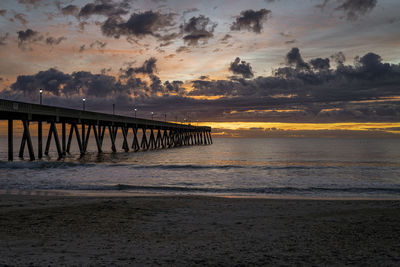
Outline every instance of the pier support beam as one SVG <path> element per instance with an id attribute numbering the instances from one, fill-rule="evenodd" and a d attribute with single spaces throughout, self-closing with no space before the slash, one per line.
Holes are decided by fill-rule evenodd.
<path id="1" fill-rule="evenodd" d="M 38 121 L 38 158 L 41 159 L 42 159 L 43 155 L 43 151 L 42 148 L 43 150 L 42 138 L 43 140 L 42 135 L 42 121 Z"/>
<path id="2" fill-rule="evenodd" d="M 109 133 L 112 145 L 112 150 L 114 153 L 118 150 L 116 150 L 115 141 L 115 136 L 114 134 L 115 130 L 110 126 L 108 126 Z"/>
<path id="3" fill-rule="evenodd" d="M 101 126 L 98 126 L 98 131 L 96 125 L 93 125 L 93 130 L 94 134 L 97 147 L 98 151 L 98 153 L 102 153 L 102 142 L 100 140 L 99 136 L 100 135 L 102 130 L 101 131 Z M 99 134 L 98 133 L 99 131 Z"/>
<path id="4" fill-rule="evenodd" d="M 56 127 L 54 122 L 51 122 L 48 137 L 46 144 L 45 155 L 47 155 L 48 157 L 51 141 L 52 136 L 54 136 L 54 138 L 56 145 L 58 155 L 58 159 L 61 159 L 63 156 L 62 150 L 58 134 Z"/>
<path id="5" fill-rule="evenodd" d="M 20 158 L 23 158 L 25 143 L 27 143 L 29 156 L 31 161 L 35 160 L 34 152 L 31 139 L 29 128 L 29 122 L 26 120 L 24 120 L 22 121 L 24 130 L 20 148 L 19 155 Z"/>
<path id="6" fill-rule="evenodd" d="M 82 149 L 83 149 L 81 153 L 82 154 L 83 152 L 83 155 L 86 151 L 85 147 L 86 147 L 85 143 L 86 139 L 85 130 L 85 125 L 83 122 L 81 125 L 81 130 L 82 134 L 81 132 L 82 142 Z"/>
<path id="7" fill-rule="evenodd" d="M 66 124 L 64 121 L 62 124 L 62 151 L 63 155 L 66 155 Z"/>
<path id="8" fill-rule="evenodd" d="M 101 127 L 99 124 L 98 128 L 99 136 L 100 146 L 102 147 L 103 142 L 104 138 L 104 134 L 105 134 L 106 127 L 105 125 Z"/>
<path id="9" fill-rule="evenodd" d="M 70 151 L 71 143 L 74 131 L 75 131 L 76 136 L 78 144 L 79 149 L 81 154 L 83 154 L 83 148 L 80 136 L 79 131 L 76 124 L 72 122 L 69 135 L 68 140 L 66 152 L 69 153 L 70 153 Z"/>
<path id="10" fill-rule="evenodd" d="M 13 161 L 13 121 L 14 120 L 10 119 L 8 121 L 8 161 Z"/>
<path id="11" fill-rule="evenodd" d="M 137 134 L 138 128 L 134 127 L 132 127 L 134 136 L 133 137 L 132 148 L 133 148 L 135 152 L 139 150 L 140 150 L 140 146 L 138 141 Z"/>
<path id="12" fill-rule="evenodd" d="M 121 127 L 122 132 L 124 140 L 123 139 L 123 143 L 122 147 L 126 153 L 127 152 L 129 151 L 129 147 L 127 139 L 128 129 L 126 126 L 125 127 Z"/>
<path id="13" fill-rule="evenodd" d="M 162 140 L 162 148 L 164 148 L 168 147 L 169 143 L 169 139 L 168 137 L 167 130 L 164 130 Z"/>
<path id="14" fill-rule="evenodd" d="M 146 131 L 147 130 L 144 126 L 142 129 L 143 135 L 142 133 L 142 137 L 141 146 L 142 150 L 148 150 L 148 144 L 147 140 Z"/>
<path id="15" fill-rule="evenodd" d="M 88 127 L 86 134 L 85 141 L 84 150 L 85 154 L 87 152 L 87 148 L 89 140 L 91 130 L 92 126 L 92 125 L 89 124 Z"/>
<path id="16" fill-rule="evenodd" d="M 154 133 L 153 129 L 150 129 L 150 133 L 149 144 L 150 149 L 156 149 L 156 144 L 155 140 Z"/>

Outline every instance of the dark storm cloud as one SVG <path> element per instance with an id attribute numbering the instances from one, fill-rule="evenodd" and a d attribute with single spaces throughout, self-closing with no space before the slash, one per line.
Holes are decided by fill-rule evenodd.
<path id="1" fill-rule="evenodd" d="M 28 46 L 31 44 L 39 42 L 43 40 L 46 45 L 50 46 L 54 46 L 58 45 L 63 41 L 67 39 L 66 37 L 62 36 L 57 38 L 55 37 L 50 36 L 46 38 L 45 38 L 38 32 L 31 29 L 27 29 L 26 31 L 19 31 L 18 34 L 18 45 L 22 50 L 27 49 L 32 49 Z"/>
<path id="2" fill-rule="evenodd" d="M 154 58 L 150 58 L 140 66 L 132 69 L 133 73 L 123 74 L 122 71 L 120 77 L 106 75 L 107 70 L 103 70 L 101 74 L 96 74 L 84 71 L 79 71 L 68 74 L 52 68 L 45 71 L 41 71 L 33 75 L 20 75 L 8 90 L 4 90 L 0 92 L 0 97 L 7 99 L 11 99 L 25 101 L 31 101 L 36 97 L 38 89 L 43 89 L 45 93 L 45 103 L 51 105 L 57 105 L 77 108 L 84 96 L 87 100 L 87 107 L 104 111 L 104 107 L 117 102 L 120 108 L 130 110 L 133 104 L 139 107 L 141 111 L 147 108 L 157 112 L 171 110 L 175 110 L 175 105 L 178 104 L 183 108 L 190 110 L 195 101 L 184 96 L 186 91 L 182 81 L 165 81 L 164 83 L 154 74 L 156 67 Z M 146 75 L 150 79 L 146 81 L 140 78 L 135 77 L 134 73 L 141 73 Z M 131 97 L 133 94 L 136 98 Z"/>
<path id="3" fill-rule="evenodd" d="M 311 66 L 316 70 L 329 70 L 330 66 L 330 62 L 329 58 L 315 58 L 310 61 Z"/>
<path id="4" fill-rule="evenodd" d="M 73 72 L 72 74 L 67 74 L 53 68 L 39 72 L 34 75 L 20 75 L 10 89 L 0 92 L 0 97 L 7 99 L 13 99 L 20 100 L 33 99 L 39 89 L 43 89 L 46 96 L 46 104 L 76 107 L 76 103 L 80 103 L 82 97 L 86 97 L 88 104 L 93 109 L 104 110 L 104 107 L 117 102 L 119 107 L 123 108 L 130 109 L 134 103 L 138 107 L 138 103 L 133 101 L 139 101 L 141 111 L 147 106 L 151 106 L 153 111 L 165 111 L 169 109 L 175 109 L 171 103 L 176 104 L 181 101 L 184 106 L 188 106 L 188 102 L 193 102 L 192 100 L 186 101 L 185 92 L 182 81 L 165 81 L 164 83 L 154 74 L 155 68 L 155 59 L 151 58 L 145 61 L 141 67 L 134 68 L 135 73 L 143 73 L 149 76 L 149 80 L 145 81 L 137 77 L 133 74 L 116 77 L 104 74 L 108 71 L 104 70 L 101 74 L 94 74 L 90 72 L 82 71 Z M 131 98 L 133 94 L 137 99 Z M 158 108 L 153 108 L 155 104 Z"/>
<path id="5" fill-rule="evenodd" d="M 341 65 L 343 65 L 346 59 L 346 58 L 343 52 L 338 52 L 334 54 L 329 57 L 334 60 L 336 64 Z"/>
<path id="6" fill-rule="evenodd" d="M 199 16 L 190 18 L 188 22 L 186 22 L 181 25 L 181 29 L 184 35 L 183 39 L 188 45 L 193 46 L 198 45 L 199 41 L 205 43 L 214 36 L 213 33 L 217 25 L 217 24 L 211 21 L 210 18 L 204 16 L 203 14 Z"/>
<path id="7" fill-rule="evenodd" d="M 233 31 L 247 30 L 260 34 L 263 28 L 263 23 L 267 20 L 268 16 L 271 12 L 270 10 L 265 9 L 261 9 L 257 11 L 251 10 L 246 10 L 241 12 L 240 16 L 236 17 L 236 19 L 233 23 L 230 28 Z"/>
<path id="8" fill-rule="evenodd" d="M 117 38 L 121 36 L 135 37 L 140 38 L 149 35 L 153 36 L 162 40 L 164 36 L 159 32 L 167 28 L 175 25 L 174 18 L 175 14 L 170 13 L 168 14 L 163 14 L 159 12 L 148 11 L 141 13 L 133 13 L 127 21 L 118 16 L 111 16 L 102 24 L 101 28 L 102 32 L 105 36 Z"/>
<path id="9" fill-rule="evenodd" d="M 336 10 L 340 10 L 344 12 L 346 19 L 351 20 L 356 20 L 362 15 L 364 15 L 374 9 L 377 3 L 377 0 L 343 0 L 340 5 L 336 8 Z"/>
<path id="10" fill-rule="evenodd" d="M 178 95 L 184 95 L 185 93 L 185 89 L 183 86 L 183 82 L 181 81 L 171 81 L 173 82 L 166 81 L 164 84 L 167 95 L 174 93 Z"/>
<path id="11" fill-rule="evenodd" d="M 6 45 L 6 42 L 9 36 L 9 33 L 5 33 L 4 35 L 0 35 L 0 46 L 2 46 Z"/>
<path id="12" fill-rule="evenodd" d="M 55 96 L 73 97 L 74 95 L 100 97 L 105 97 L 120 93 L 128 93 L 129 91 L 128 87 L 120 82 L 115 77 L 102 74 L 93 74 L 90 72 L 82 71 L 74 72 L 71 74 L 66 74 L 53 68 L 46 71 L 41 71 L 34 75 L 24 75 L 18 76 L 17 81 L 10 86 L 13 91 L 22 93 L 26 95 L 34 95 L 39 89 L 43 89 L 47 94 L 51 94 Z"/>
<path id="13" fill-rule="evenodd" d="M 300 53 L 299 49 L 296 47 L 294 47 L 288 52 L 286 56 L 286 60 L 289 65 L 294 65 L 299 69 L 309 69 L 309 65 L 305 62 L 304 61 L 301 56 Z"/>
<path id="14" fill-rule="evenodd" d="M 244 78 L 251 78 L 255 75 L 254 74 L 250 65 L 250 63 L 246 63 L 245 61 L 241 61 L 239 57 L 238 57 L 232 62 L 231 63 L 229 69 L 231 71 L 235 74 L 243 75 L 241 76 Z"/>
<path id="15" fill-rule="evenodd" d="M 76 15 L 78 13 L 79 9 L 79 7 L 75 5 L 70 5 L 66 6 L 61 9 L 61 13 L 64 15 Z"/>
<path id="16" fill-rule="evenodd" d="M 79 12 L 78 16 L 83 18 L 87 18 L 93 15 L 101 15 L 109 17 L 112 16 L 119 16 L 127 14 L 128 12 L 127 8 L 129 8 L 130 7 L 123 3 L 117 3 L 106 1 L 100 1 L 102 2 L 89 3 L 82 7 L 80 11 Z"/>
<path id="17" fill-rule="evenodd" d="M 371 80 L 377 79 L 384 76 L 389 74 L 393 71 L 391 65 L 388 63 L 383 63 L 381 62 L 382 60 L 380 56 L 374 53 L 369 53 L 365 54 L 364 56 L 359 58 L 357 56 L 356 60 L 358 63 L 358 69 L 360 70 L 358 74 L 356 75 L 362 76 L 363 79 Z"/>
<path id="18" fill-rule="evenodd" d="M 63 41 L 67 39 L 68 38 L 61 36 L 63 37 L 59 37 L 57 38 L 53 37 L 49 36 L 51 37 L 47 37 L 45 41 L 47 45 L 52 46 L 58 45 Z"/>
<path id="19" fill-rule="evenodd" d="M 130 63 L 128 67 L 128 68 L 125 69 L 121 68 L 120 70 L 121 78 L 128 78 L 135 77 L 135 74 L 138 73 L 150 75 L 153 75 L 156 71 L 156 63 L 157 59 L 153 57 L 152 57 L 147 60 L 145 60 L 141 67 L 132 67 L 133 63 Z"/>
<path id="20" fill-rule="evenodd" d="M 24 31 L 18 31 L 18 46 L 22 49 L 24 49 L 26 46 L 27 45 L 43 40 L 43 36 L 38 32 L 31 29 L 28 29 Z"/>
<path id="21" fill-rule="evenodd" d="M 142 66 L 137 68 L 134 68 L 134 72 L 138 73 L 149 74 L 153 74 L 156 70 L 156 58 L 152 57 L 150 58 L 144 62 Z"/>

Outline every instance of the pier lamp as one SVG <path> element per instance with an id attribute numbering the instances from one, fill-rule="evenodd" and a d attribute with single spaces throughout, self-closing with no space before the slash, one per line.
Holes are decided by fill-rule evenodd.
<path id="1" fill-rule="evenodd" d="M 134 116 L 136 119 L 137 108 L 135 108 L 134 111 Z"/>
<path id="2" fill-rule="evenodd" d="M 154 112 L 151 112 L 152 119 L 153 121 L 154 116 Z"/>
<path id="3" fill-rule="evenodd" d="M 84 98 L 82 99 L 83 107 L 84 112 L 85 110 L 85 105 L 86 99 Z"/>
<path id="4" fill-rule="evenodd" d="M 42 105 L 42 96 L 43 90 L 41 89 L 39 90 L 40 96 L 40 105 Z"/>
<path id="5" fill-rule="evenodd" d="M 165 123 L 166 121 L 167 114 L 165 112 L 164 117 Z"/>

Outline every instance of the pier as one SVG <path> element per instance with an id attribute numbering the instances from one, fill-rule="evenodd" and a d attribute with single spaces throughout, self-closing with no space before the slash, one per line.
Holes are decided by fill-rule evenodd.
<path id="1" fill-rule="evenodd" d="M 59 160 L 70 153 L 71 143 L 74 137 L 78 145 L 80 154 L 84 155 L 87 151 L 88 143 L 91 137 L 95 139 L 98 153 L 102 153 L 104 136 L 107 131 L 111 142 L 111 152 L 117 152 L 116 139 L 118 133 L 122 133 L 123 140 L 122 149 L 126 152 L 131 151 L 141 151 L 172 148 L 181 146 L 202 145 L 212 144 L 211 127 L 204 127 L 175 123 L 102 113 L 20 102 L 0 99 L 0 120 L 8 120 L 8 160 L 13 162 L 14 156 L 14 134 L 13 127 L 14 121 L 22 121 L 23 131 L 18 156 L 23 159 L 26 146 L 30 160 L 41 159 L 43 155 L 48 155 L 53 138 Z M 36 154 L 32 142 L 30 126 L 31 121 L 37 123 L 37 134 L 38 142 Z M 43 123 L 49 124 L 46 143 L 43 152 Z M 128 135 L 130 131 L 134 132 L 132 140 L 128 140 Z M 61 127 L 61 134 L 58 133 Z"/>

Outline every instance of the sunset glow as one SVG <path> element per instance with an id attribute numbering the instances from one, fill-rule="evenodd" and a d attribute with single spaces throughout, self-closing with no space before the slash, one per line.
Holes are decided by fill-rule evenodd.
<path id="1" fill-rule="evenodd" d="M 391 0 L 369 1 L 312 1 L 304 2 L 261 0 L 248 2 L 219 0 L 210 5 L 209 1 L 186 1 L 170 0 L 162 1 L 82 0 L 69 1 L 29 0 L 20 1 L 6 0 L 0 3 L 0 98 L 33 103 L 38 103 L 38 90 L 42 88 L 44 104 L 79 109 L 81 99 L 85 96 L 87 110 L 109 113 L 114 103 L 117 114 L 131 116 L 133 108 L 137 108 L 137 117 L 150 118 L 153 111 L 155 119 L 182 122 L 202 122 L 218 129 L 240 130 L 243 137 L 245 129 L 252 131 L 257 128 L 270 132 L 274 129 L 286 131 L 336 131 L 389 133 L 397 136 L 398 119 L 400 115 L 400 72 L 398 46 L 400 42 L 398 12 L 400 8 L 398 1 Z"/>
<path id="2" fill-rule="evenodd" d="M 204 126 L 208 125 L 214 128 L 220 129 L 235 130 L 244 129 L 259 128 L 265 130 L 269 130 L 271 129 L 288 131 L 317 130 L 338 130 L 361 131 L 383 131 L 396 133 L 400 134 L 400 123 L 274 123 L 252 122 L 203 122 L 198 124 L 200 126 Z M 393 128 L 398 128 L 394 131 Z"/>

